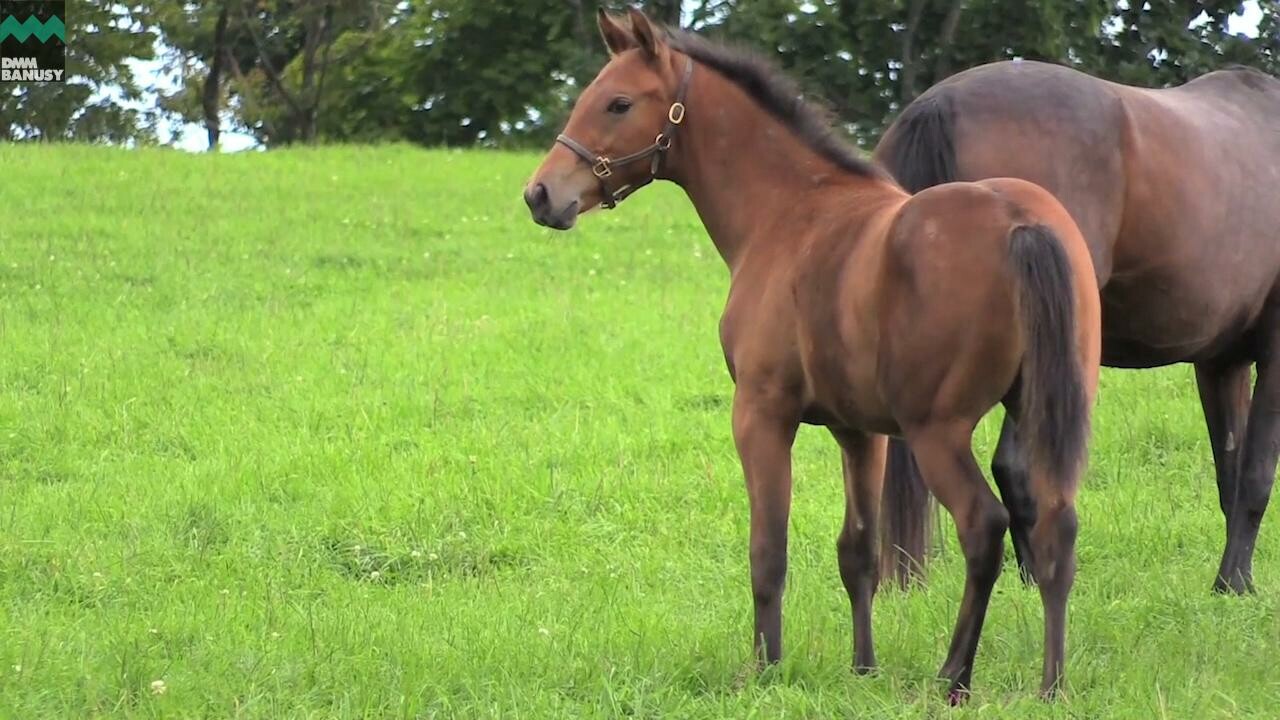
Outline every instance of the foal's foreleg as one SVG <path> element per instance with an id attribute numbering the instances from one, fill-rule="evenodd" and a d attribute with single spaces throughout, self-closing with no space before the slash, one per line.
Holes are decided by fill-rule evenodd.
<path id="1" fill-rule="evenodd" d="M 770 664 L 781 659 L 782 601 L 787 563 L 787 538 L 791 493 L 791 450 L 798 424 L 790 413 L 780 411 L 780 402 L 745 395 L 740 389 L 734 398 L 733 425 L 735 442 L 743 467 L 750 502 L 750 566 L 755 618 L 754 627 L 754 647 L 757 656 Z"/>
<path id="2" fill-rule="evenodd" d="M 928 425 L 908 431 L 908 439 L 914 451 L 927 486 L 954 518 L 966 561 L 966 580 L 963 598 L 949 652 L 939 675 L 951 681 L 948 692 L 951 702 L 960 702 L 969 691 L 974 660 L 992 589 L 1001 569 L 1003 536 L 1009 525 L 1009 514 L 991 491 L 970 450 L 972 423 L 945 425 Z"/>
<path id="3" fill-rule="evenodd" d="M 837 542 L 837 550 L 840 574 L 851 604 L 854 651 L 853 665 L 856 672 L 868 672 L 876 666 L 872 629 L 872 603 L 878 581 L 877 554 L 877 523 L 881 499 L 881 488 L 885 473 L 886 437 L 858 432 L 833 432 L 842 449 L 845 501 L 844 523 Z"/>

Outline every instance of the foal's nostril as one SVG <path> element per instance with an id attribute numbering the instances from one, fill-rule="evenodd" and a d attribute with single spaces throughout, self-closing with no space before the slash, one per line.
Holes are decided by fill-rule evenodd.
<path id="1" fill-rule="evenodd" d="M 526 189 L 524 196 L 526 202 L 531 211 L 535 216 L 539 216 L 545 212 L 549 204 L 549 195 L 547 189 L 543 183 L 535 183 Z"/>

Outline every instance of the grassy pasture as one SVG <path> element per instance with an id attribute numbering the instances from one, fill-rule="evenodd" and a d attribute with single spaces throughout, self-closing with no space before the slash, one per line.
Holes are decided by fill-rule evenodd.
<path id="1" fill-rule="evenodd" d="M 1257 597 L 1230 598 L 1209 593 L 1223 538 L 1208 446 L 1189 368 L 1104 373 L 1090 473 L 1081 496 L 1080 572 L 1071 608 L 1068 699 L 1050 706 L 1035 700 L 1041 656 L 1040 600 L 1005 565 L 979 651 L 973 702 L 958 711 L 944 707 L 936 680 L 960 595 L 963 565 L 949 526 L 927 590 L 881 593 L 874 615 L 882 673 L 864 679 L 848 672 L 850 623 L 833 551 L 841 510 L 838 454 L 824 432 L 806 427 L 798 441 L 784 664 L 759 677 L 750 673 L 747 505 L 728 427 L 729 384 L 715 333 L 728 275 L 680 192 L 669 186 L 646 190 L 617 212 L 587 218 L 573 234 L 552 234 L 529 223 L 518 194 L 535 156 L 345 148 L 203 158 L 173 152 L 0 146 L 0 718 L 800 717 L 1273 718 L 1280 714 L 1280 520 L 1265 522 L 1256 564 Z M 974 447 L 985 466 L 998 426 L 988 417 Z"/>

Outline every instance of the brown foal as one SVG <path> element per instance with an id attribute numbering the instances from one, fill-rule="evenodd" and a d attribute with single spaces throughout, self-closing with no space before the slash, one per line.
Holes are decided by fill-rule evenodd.
<path id="1" fill-rule="evenodd" d="M 1099 367 L 1099 300 L 1088 249 L 1069 215 L 1050 194 L 1022 180 L 946 184 L 911 197 L 885 174 L 832 135 L 823 116 L 800 100 L 796 87 L 760 58 L 652 26 L 643 14 L 632 10 L 629 23 L 600 14 L 600 29 L 613 58 L 578 100 L 566 128 L 527 186 L 525 197 L 537 223 L 567 230 L 582 211 L 614 203 L 655 178 L 672 180 L 685 189 L 731 273 L 731 288 L 719 331 L 734 385 L 733 430 L 750 497 L 750 558 L 757 653 L 770 663 L 780 658 L 793 439 L 801 422 L 828 426 L 843 454 L 846 513 L 837 544 L 840 573 L 852 605 L 855 668 L 874 667 L 870 608 L 878 579 L 875 542 L 887 434 L 901 435 L 910 441 L 928 487 L 954 517 L 966 561 L 965 590 L 949 652 L 941 671 L 953 702 L 967 695 L 978 641 L 994 582 L 999 574 L 1009 515 L 988 486 L 971 452 L 971 434 L 979 419 L 999 402 L 1020 419 L 1037 507 L 1035 570 L 1045 610 L 1045 659 L 1042 692 L 1053 693 L 1062 678 L 1067 597 L 1074 579 L 1075 491 L 1084 466 L 1089 420 Z"/>

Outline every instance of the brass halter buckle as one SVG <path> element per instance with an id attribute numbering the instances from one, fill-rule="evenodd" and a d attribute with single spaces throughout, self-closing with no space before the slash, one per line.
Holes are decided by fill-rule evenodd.
<path id="1" fill-rule="evenodd" d="M 592 168 L 593 174 L 598 178 L 605 178 L 611 176 L 612 172 L 609 159 L 604 157 L 598 157 Z"/>

